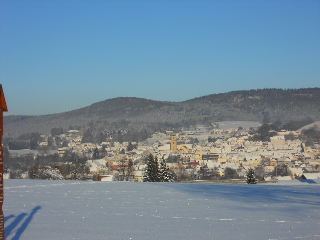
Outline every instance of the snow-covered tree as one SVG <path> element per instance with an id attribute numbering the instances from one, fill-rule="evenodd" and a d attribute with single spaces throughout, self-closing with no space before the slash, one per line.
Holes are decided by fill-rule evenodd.
<path id="1" fill-rule="evenodd" d="M 87 174 L 91 171 L 86 163 L 77 162 L 77 163 L 71 165 L 70 168 L 71 172 L 70 170 L 71 179 L 74 180 L 82 180 L 86 179 Z"/>
<path id="2" fill-rule="evenodd" d="M 64 178 L 60 172 L 60 170 L 56 168 L 52 168 L 51 166 L 48 166 L 36 165 L 30 169 L 29 174 L 29 178 L 32 179 L 41 179 L 58 180 L 63 180 Z"/>
<path id="3" fill-rule="evenodd" d="M 172 176 L 170 172 L 169 171 L 168 167 L 167 167 L 165 159 L 162 159 L 161 163 L 160 164 L 159 177 L 159 181 L 162 182 L 171 182 L 172 180 Z"/>
<path id="4" fill-rule="evenodd" d="M 147 166 L 143 179 L 144 182 L 158 182 L 159 180 L 159 175 L 158 162 L 157 157 L 154 157 L 151 153 L 150 156 L 149 155 Z"/>
<path id="5" fill-rule="evenodd" d="M 247 173 L 247 177 L 246 180 L 247 184 L 254 184 L 258 183 L 256 181 L 254 170 L 251 168 L 250 168 Z"/>

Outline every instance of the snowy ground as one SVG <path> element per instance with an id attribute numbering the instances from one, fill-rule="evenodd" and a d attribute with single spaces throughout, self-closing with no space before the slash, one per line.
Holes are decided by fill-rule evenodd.
<path id="1" fill-rule="evenodd" d="M 74 239 L 111 240 L 128 239 L 136 240 L 151 239 L 198 239 L 237 239 L 255 240 L 266 239 L 320 239 L 320 184 L 290 185 L 243 185 L 207 184 L 151 183 L 114 182 L 39 181 L 35 180 L 5 180 L 5 202 L 3 207 L 5 219 L 5 227 L 6 239 L 48 240 L 55 239 L 69 240 Z"/>

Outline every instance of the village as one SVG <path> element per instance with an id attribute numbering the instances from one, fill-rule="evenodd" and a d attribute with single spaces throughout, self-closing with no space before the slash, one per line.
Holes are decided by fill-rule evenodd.
<path id="1" fill-rule="evenodd" d="M 258 141 L 253 141 L 248 129 L 242 127 L 222 129 L 217 126 L 213 128 L 199 125 L 192 130 L 185 130 L 175 131 L 174 129 L 163 132 L 156 132 L 144 142 L 113 142 L 111 136 L 100 144 L 88 143 L 83 143 L 81 132 L 77 130 L 71 130 L 59 135 L 60 139 L 66 142 L 67 146 L 57 149 L 61 157 L 68 151 L 86 155 L 89 160 L 85 161 L 91 172 L 87 174 L 87 179 L 94 179 L 102 181 L 117 181 L 121 180 L 142 182 L 148 157 L 151 154 L 159 160 L 165 159 L 168 168 L 178 181 L 195 181 L 227 179 L 231 180 L 244 179 L 249 168 L 254 169 L 259 181 L 271 181 L 299 179 L 315 179 L 320 178 L 320 154 L 319 145 L 315 144 L 314 147 L 307 147 L 299 138 L 300 131 L 290 131 L 282 130 L 278 132 L 266 142 Z M 286 140 L 286 135 L 294 136 L 295 140 Z M 38 144 L 45 147 L 47 142 L 45 141 Z"/>

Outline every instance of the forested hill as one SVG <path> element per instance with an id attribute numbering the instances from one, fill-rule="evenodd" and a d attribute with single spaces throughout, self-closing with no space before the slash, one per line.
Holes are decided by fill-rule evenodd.
<path id="1" fill-rule="evenodd" d="M 270 89 L 239 91 L 218 94 L 214 94 L 196 98 L 182 102 L 163 102 L 131 97 L 110 99 L 93 104 L 87 107 L 67 112 L 56 114 L 37 116 L 8 116 L 4 117 L 4 137 L 15 137 L 28 132 L 38 132 L 44 134 L 48 134 L 52 128 L 62 127 L 63 129 L 75 128 L 84 130 L 89 127 L 101 130 L 113 128 L 142 128 L 146 126 L 164 126 L 172 124 L 185 125 L 227 120 L 244 120 L 261 121 L 266 115 L 271 121 L 279 119 L 283 121 L 300 119 L 306 117 L 311 117 L 315 120 L 320 120 L 320 88 L 309 88 L 307 89 Z"/>

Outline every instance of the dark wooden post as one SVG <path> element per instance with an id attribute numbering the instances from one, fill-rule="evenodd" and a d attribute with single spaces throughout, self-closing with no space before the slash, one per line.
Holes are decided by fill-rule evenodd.
<path id="1" fill-rule="evenodd" d="M 3 127 L 3 113 L 4 111 L 8 111 L 7 108 L 5 99 L 1 83 L 0 85 L 0 240 L 4 240 L 4 217 L 2 208 L 3 204 L 4 197 L 3 188 L 4 187 L 3 182 L 3 149 L 2 145 Z"/>

